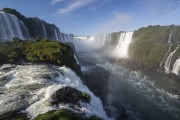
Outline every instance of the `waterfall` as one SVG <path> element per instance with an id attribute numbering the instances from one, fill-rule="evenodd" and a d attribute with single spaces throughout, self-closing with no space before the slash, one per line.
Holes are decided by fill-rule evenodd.
<path id="1" fill-rule="evenodd" d="M 167 55 L 169 54 L 171 50 L 172 45 L 171 43 L 168 49 L 168 50 L 163 58 L 163 59 L 160 63 L 160 67 L 161 67 L 166 59 Z"/>
<path id="2" fill-rule="evenodd" d="M 42 24 L 44 37 L 46 40 L 48 38 L 46 29 L 43 23 Z"/>
<path id="3" fill-rule="evenodd" d="M 15 37 L 25 40 L 23 39 L 29 39 L 29 34 L 26 27 L 22 21 L 21 21 L 15 16 L 11 14 L 6 13 L 2 11 L 0 13 L 0 40 L 8 40 L 8 41 L 13 39 Z"/>
<path id="4" fill-rule="evenodd" d="M 175 62 L 173 66 L 172 74 L 173 72 L 174 74 L 179 75 L 180 73 L 179 74 L 180 70 L 180 56 Z"/>
<path id="5" fill-rule="evenodd" d="M 133 32 L 128 32 L 126 33 L 121 33 L 120 36 L 118 45 L 116 46 L 113 53 L 114 53 L 115 57 L 120 58 L 126 58 L 124 59 L 128 58 L 128 52 L 129 44 L 130 44 L 132 40 Z"/>
<path id="6" fill-rule="evenodd" d="M 104 35 L 97 35 L 93 36 L 81 37 L 75 37 L 73 41 L 73 45 L 74 44 L 76 49 L 78 50 L 76 51 L 90 51 L 95 50 L 102 49 L 106 47 L 110 47 L 109 46 L 112 40 L 111 38 L 111 34 L 108 34 Z"/>
<path id="7" fill-rule="evenodd" d="M 57 30 L 55 28 L 55 40 L 59 40 L 58 33 L 57 35 Z"/>
<path id="8" fill-rule="evenodd" d="M 172 35 L 173 32 L 171 28 L 171 31 L 169 35 L 168 43 L 171 43 Z"/>
<path id="9" fill-rule="evenodd" d="M 170 73 L 172 71 L 170 70 L 171 62 L 172 58 L 174 54 L 178 49 L 180 45 L 178 45 L 174 51 L 170 53 L 170 54 L 166 60 L 165 63 L 165 67 L 164 65 L 165 71 L 166 73 Z"/>
<path id="10" fill-rule="evenodd" d="M 172 29 L 171 29 L 168 40 L 169 45 L 170 43 L 168 50 L 163 58 L 163 59 L 160 63 L 160 67 L 162 67 L 163 63 L 164 63 L 167 56 L 170 52 L 171 50 L 172 44 L 171 43 L 172 37 L 172 33 L 173 33 Z"/>

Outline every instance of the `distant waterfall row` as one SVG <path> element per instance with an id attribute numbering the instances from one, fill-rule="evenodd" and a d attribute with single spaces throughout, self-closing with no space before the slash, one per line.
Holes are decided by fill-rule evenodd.
<path id="1" fill-rule="evenodd" d="M 128 52 L 129 44 L 130 44 L 132 40 L 133 32 L 122 32 L 124 33 L 119 33 L 116 36 L 111 34 L 103 35 L 99 35 L 87 37 L 75 37 L 75 39 L 71 42 L 73 43 L 75 47 L 78 52 L 88 51 L 99 50 L 103 50 L 103 53 L 104 51 L 107 56 L 107 54 L 112 57 L 126 59 L 128 58 Z M 117 39 L 114 38 L 116 37 Z"/>
<path id="2" fill-rule="evenodd" d="M 27 29 L 23 22 L 19 20 L 16 16 L 10 14 L 4 13 L 2 10 L 0 13 L 0 40 L 11 40 L 15 37 L 17 37 L 24 40 L 25 39 L 29 39 L 29 34 Z"/>
<path id="3" fill-rule="evenodd" d="M 33 22 L 27 22 L 25 23 L 19 19 L 19 18 L 14 15 L 0 11 L 0 41 L 10 41 L 14 38 L 18 38 L 23 40 L 27 40 L 34 39 L 38 37 L 45 38 L 43 39 L 55 40 L 59 40 L 63 42 L 70 41 L 72 41 L 73 37 L 73 35 L 71 34 L 65 34 L 60 32 L 58 28 L 54 25 L 48 25 L 43 21 L 37 18 L 35 18 Z"/>

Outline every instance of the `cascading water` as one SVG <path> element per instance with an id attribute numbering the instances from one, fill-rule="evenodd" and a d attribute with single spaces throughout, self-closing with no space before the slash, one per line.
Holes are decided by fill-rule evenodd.
<path id="1" fill-rule="evenodd" d="M 177 75 L 179 75 L 180 73 L 180 56 L 175 62 L 173 66 L 173 68 L 172 73 L 173 73 Z"/>
<path id="2" fill-rule="evenodd" d="M 46 113 L 48 111 L 60 109 L 64 109 L 63 108 L 72 110 L 77 112 L 84 113 L 87 115 L 96 115 L 103 118 L 107 120 L 108 118 L 105 113 L 101 102 L 99 98 L 98 98 L 82 83 L 80 79 L 72 70 L 65 67 L 52 66 L 48 65 L 17 65 L 19 66 L 11 65 L 4 65 L 0 67 L 0 92 L 1 90 L 0 99 L 0 116 L 5 113 L 19 109 L 28 114 L 29 118 L 33 118 L 40 114 Z M 75 110 L 74 108 L 73 110 L 72 105 L 64 104 L 60 104 L 57 106 L 51 106 L 50 103 L 52 94 L 56 91 L 61 88 L 68 86 L 87 93 L 91 96 L 90 104 L 81 103 L 81 107 L 77 109 L 77 106 Z"/>
<path id="3" fill-rule="evenodd" d="M 55 40 L 59 40 L 58 34 L 56 28 L 55 31 Z"/>
<path id="4" fill-rule="evenodd" d="M 171 61 L 173 56 L 176 52 L 178 49 L 180 45 L 178 45 L 174 51 L 170 53 L 168 57 L 165 62 L 165 67 L 164 65 L 165 71 L 166 73 L 170 73 L 171 71 L 170 65 L 171 67 Z"/>
<path id="5" fill-rule="evenodd" d="M 105 45 L 109 45 L 112 39 L 111 38 L 111 34 L 106 34 L 108 35 L 100 35 L 85 37 L 75 37 L 73 41 L 71 42 L 74 44 L 77 51 L 90 51 L 94 50 L 103 49 L 105 47 L 107 46 Z"/>
<path id="6" fill-rule="evenodd" d="M 48 38 L 46 29 L 43 23 L 42 24 L 44 37 L 46 40 Z"/>
<path id="7" fill-rule="evenodd" d="M 160 62 L 160 66 L 161 68 L 164 63 L 166 59 L 168 54 L 170 53 L 172 45 L 171 43 L 172 37 L 172 33 L 173 33 L 172 29 L 171 29 L 168 40 L 169 45 L 170 43 L 168 50 L 163 58 L 164 59 Z"/>
<path id="8" fill-rule="evenodd" d="M 125 33 L 121 33 L 119 40 L 119 42 L 115 49 L 114 50 L 114 56 L 118 58 L 123 58 L 124 59 L 128 58 L 128 52 L 129 44 L 130 44 L 132 40 L 133 32 L 129 32 Z"/>
<path id="9" fill-rule="evenodd" d="M 22 21 L 21 21 L 15 16 L 11 14 L 6 13 L 2 11 L 1 10 L 0 15 L 0 40 L 8 40 L 8 41 L 13 39 L 15 37 L 19 38 L 23 40 L 25 39 L 29 39 L 29 34 L 26 27 L 23 23 Z M 24 30 L 26 31 L 23 31 Z"/>
<path id="10" fill-rule="evenodd" d="M 169 36 L 168 43 L 171 43 L 173 30 L 171 29 Z"/>

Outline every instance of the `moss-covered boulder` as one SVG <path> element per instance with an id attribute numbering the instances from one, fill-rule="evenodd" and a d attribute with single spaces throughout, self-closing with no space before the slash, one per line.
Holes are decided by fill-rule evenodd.
<path id="1" fill-rule="evenodd" d="M 60 103 L 63 104 L 71 104 L 75 105 L 80 106 L 80 101 L 89 103 L 90 101 L 90 95 L 86 93 L 84 93 L 74 88 L 69 87 L 66 87 L 62 88 L 58 90 L 53 94 L 51 98 L 52 98 L 51 104 L 54 105 L 56 105 Z"/>

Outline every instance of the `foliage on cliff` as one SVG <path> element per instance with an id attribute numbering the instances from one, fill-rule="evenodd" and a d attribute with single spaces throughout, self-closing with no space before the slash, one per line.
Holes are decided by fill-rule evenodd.
<path id="1" fill-rule="evenodd" d="M 11 42 L 4 42 L 0 43 L 0 64 L 9 63 L 18 63 L 22 61 L 25 61 L 35 63 L 48 63 L 61 66 L 65 65 L 66 66 L 71 68 L 72 69 L 79 75 L 81 74 L 80 69 L 80 68 L 77 64 L 75 59 L 74 58 L 74 53 L 70 46 L 66 44 L 56 41 L 51 41 L 40 39 L 35 40 L 37 41 L 22 41 L 18 39 L 15 39 Z"/>
<path id="2" fill-rule="evenodd" d="M 170 44 L 173 44 L 173 49 L 172 47 L 171 52 L 175 49 L 175 45 L 176 47 L 180 42 L 180 33 L 179 35 L 180 30 L 180 26 L 173 26 L 175 25 L 167 26 L 162 26 L 156 25 L 158 26 L 150 26 L 143 28 L 140 29 L 134 32 L 133 38 L 133 42 L 130 45 L 129 53 L 132 60 L 140 64 L 141 67 L 146 67 L 146 69 L 153 69 L 158 68 L 160 63 L 168 50 Z M 173 58 L 173 61 L 176 61 L 175 60 L 180 54 L 176 54 Z M 171 43 L 167 43 L 170 39 Z M 171 37 L 170 35 L 171 33 Z"/>

